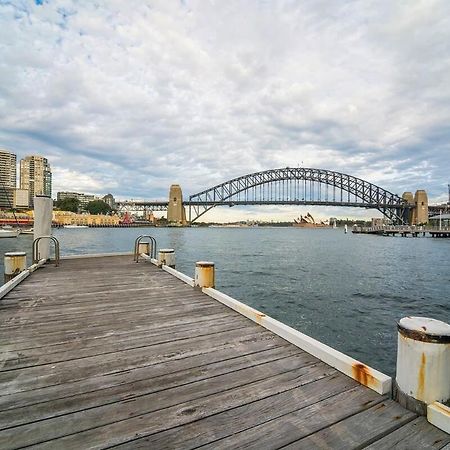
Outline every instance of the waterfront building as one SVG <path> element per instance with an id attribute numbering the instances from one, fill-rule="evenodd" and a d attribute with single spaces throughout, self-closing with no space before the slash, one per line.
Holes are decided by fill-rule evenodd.
<path id="1" fill-rule="evenodd" d="M 120 217 L 117 215 L 103 215 L 79 214 L 67 211 L 53 211 L 53 221 L 56 225 L 61 226 L 68 225 L 91 226 L 118 226 L 121 221 Z"/>
<path id="2" fill-rule="evenodd" d="M 58 201 L 69 198 L 74 198 L 78 200 L 79 202 L 80 208 L 81 210 L 85 210 L 88 203 L 98 199 L 98 197 L 94 196 L 96 195 L 73 192 L 63 191 L 57 193 L 57 201 Z"/>
<path id="3" fill-rule="evenodd" d="M 52 174 L 50 166 L 47 159 L 41 156 L 31 155 L 32 156 L 27 156 L 20 161 L 20 188 L 23 189 L 28 190 L 29 196 L 29 206 L 33 208 L 33 200 L 35 195 L 43 195 L 51 197 L 52 187 Z"/>
<path id="4" fill-rule="evenodd" d="M 13 206 L 14 200 L 14 190 L 16 186 L 16 155 L 12 153 L 5 149 L 0 149 L 0 208 L 9 209 Z"/>
<path id="5" fill-rule="evenodd" d="M 16 155 L 10 152 L 5 149 L 0 149 L 0 181 L 1 187 L 6 188 L 16 188 L 16 162 L 17 158 Z"/>

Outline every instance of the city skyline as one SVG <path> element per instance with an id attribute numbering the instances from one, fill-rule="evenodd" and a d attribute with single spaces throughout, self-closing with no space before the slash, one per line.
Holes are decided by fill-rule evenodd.
<path id="1" fill-rule="evenodd" d="M 3 71 L 1 99 L 4 103 L 0 128 L 0 144 L 21 157 L 38 151 L 52 162 L 54 192 L 71 190 L 99 195 L 112 192 L 117 199 L 166 199 L 171 184 L 180 183 L 185 196 L 247 173 L 273 168 L 302 166 L 334 170 L 357 176 L 396 193 L 426 189 L 432 202 L 446 202 L 450 162 L 449 128 L 450 118 L 450 88 L 445 81 L 450 68 L 449 50 L 443 43 L 450 39 L 450 5 L 443 1 L 401 4 L 344 2 L 332 3 L 249 2 L 212 5 L 207 2 L 101 2 L 95 7 L 88 4 L 36 2 L 28 5 L 12 1 L 0 5 L 2 44 L 0 51 Z M 204 219 L 268 217 L 291 218 L 305 209 L 284 207 L 217 208 Z M 373 215 L 373 211 L 313 208 L 320 216 Z"/>

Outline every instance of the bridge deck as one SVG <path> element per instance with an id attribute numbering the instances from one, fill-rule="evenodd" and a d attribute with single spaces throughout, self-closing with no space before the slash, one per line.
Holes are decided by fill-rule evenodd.
<path id="1" fill-rule="evenodd" d="M 349 448 L 369 446 L 373 448 L 442 448 L 450 442 L 450 436 L 385 397 L 379 395 L 179 280 L 147 263 L 134 264 L 129 257 L 112 257 L 64 260 L 59 268 L 48 266 L 35 272 L 0 301 L 1 353 L 0 386 L 0 447 L 10 449 L 33 445 L 39 448 L 73 449 L 118 447 L 123 448 L 253 448 Z"/>

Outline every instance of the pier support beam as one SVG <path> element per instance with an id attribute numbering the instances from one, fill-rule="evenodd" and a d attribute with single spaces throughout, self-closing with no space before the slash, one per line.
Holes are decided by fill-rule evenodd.
<path id="1" fill-rule="evenodd" d="M 9 252 L 4 254 L 4 282 L 6 283 L 17 276 L 27 268 L 26 256 L 26 252 Z"/>
<path id="2" fill-rule="evenodd" d="M 50 236 L 52 232 L 51 228 L 53 211 L 53 202 L 51 198 L 46 196 L 36 196 L 34 199 L 34 239 L 43 236 Z M 39 242 L 39 251 L 40 259 L 49 259 L 50 255 L 50 240 L 44 239 Z"/>
<path id="3" fill-rule="evenodd" d="M 195 275 L 194 286 L 202 288 L 215 288 L 215 267 L 213 262 L 201 261 L 196 262 L 195 271 Z"/>
<path id="4" fill-rule="evenodd" d="M 394 389 L 394 398 L 403 406 L 422 415 L 427 415 L 427 406 L 436 401 L 443 403 L 447 402 L 450 398 L 450 325 L 434 319 L 419 317 L 405 317 L 398 322 L 398 345 L 396 385 Z"/>

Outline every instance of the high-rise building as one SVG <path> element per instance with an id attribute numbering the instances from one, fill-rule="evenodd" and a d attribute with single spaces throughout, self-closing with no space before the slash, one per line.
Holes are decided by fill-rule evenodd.
<path id="1" fill-rule="evenodd" d="M 5 149 L 0 149 L 0 208 L 6 208 L 8 209 L 13 207 L 14 199 L 14 191 L 16 187 L 16 155 L 12 153 Z"/>
<path id="2" fill-rule="evenodd" d="M 0 149 L 0 184 L 2 188 L 16 188 L 16 155 L 4 149 Z"/>
<path id="3" fill-rule="evenodd" d="M 29 193 L 29 203 L 30 207 L 33 207 L 33 198 L 37 195 L 45 195 L 51 197 L 52 189 L 52 175 L 50 166 L 47 159 L 40 156 L 33 155 L 31 156 L 27 156 L 20 161 L 20 189 L 28 189 Z"/>

